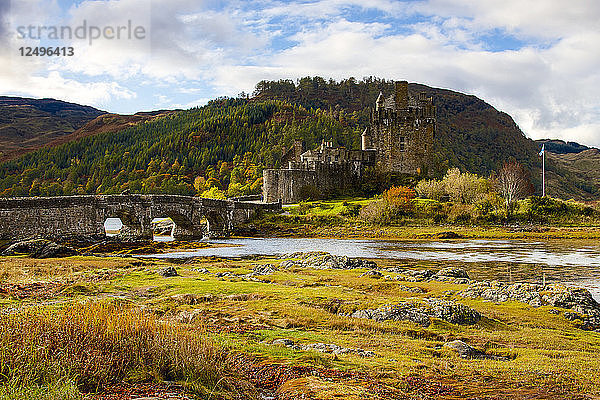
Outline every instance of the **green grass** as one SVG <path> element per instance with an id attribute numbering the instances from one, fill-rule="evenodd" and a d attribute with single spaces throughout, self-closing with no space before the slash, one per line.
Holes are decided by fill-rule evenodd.
<path id="1" fill-rule="evenodd" d="M 449 295 L 453 299 L 478 310 L 486 317 L 475 325 L 461 326 L 435 320 L 427 329 L 407 321 L 377 321 L 349 318 L 333 312 L 332 304 L 343 313 L 421 297 L 448 297 L 448 291 L 460 291 L 466 286 L 449 283 L 388 281 L 359 276 L 365 270 L 324 270 L 297 268 L 279 271 L 255 281 L 234 277 L 219 278 L 195 270 L 206 267 L 211 273 L 228 271 L 240 274 L 248 273 L 256 263 L 279 263 L 276 259 L 246 260 L 223 260 L 201 259 L 177 267 L 180 277 L 163 278 L 155 272 L 164 262 L 147 260 L 140 266 L 130 259 L 78 258 L 51 260 L 3 258 L 0 262 L 8 281 L 60 278 L 74 281 L 69 287 L 79 289 L 62 292 L 47 305 L 0 317 L 0 371 L 5 377 L 0 388 L 0 398 L 35 398 L 35 392 L 46 388 L 58 398 L 76 398 L 77 392 L 101 389 L 111 382 L 172 379 L 198 383 L 188 389 L 200 398 L 224 376 L 235 376 L 236 367 L 227 360 L 238 353 L 255 360 L 284 365 L 367 374 L 353 380 L 338 378 L 329 381 L 318 378 L 322 392 L 332 396 L 367 387 L 370 381 L 407 391 L 405 378 L 412 375 L 425 376 L 461 390 L 479 390 L 479 394 L 510 388 L 513 398 L 525 397 L 524 391 L 549 391 L 565 399 L 572 393 L 600 394 L 600 363 L 595 356 L 600 350 L 600 333 L 579 330 L 561 315 L 550 314 L 549 307 L 536 308 L 517 302 L 495 303 Z M 376 357 L 362 358 L 351 354 L 337 355 L 291 349 L 269 344 L 276 338 L 288 338 L 303 344 L 322 342 L 374 351 Z M 442 346 L 444 342 L 460 339 L 488 352 L 509 357 L 511 361 L 463 360 Z M 232 383 L 220 382 L 217 390 L 224 398 L 236 386 Z M 189 304 L 171 298 L 179 294 L 191 294 L 200 300 Z M 190 323 L 178 322 L 181 313 L 195 311 L 197 318 Z M 309 390 L 310 381 L 292 380 L 295 390 Z M 401 286 L 417 286 L 426 289 L 425 295 L 404 291 Z M 96 300 L 114 294 L 125 298 L 119 303 Z M 11 300 L 11 307 L 36 303 L 33 299 Z M 47 349 L 34 358 L 32 348 Z M 93 349 L 92 355 L 85 355 L 84 349 Z M 86 303 L 72 302 L 87 299 Z"/>

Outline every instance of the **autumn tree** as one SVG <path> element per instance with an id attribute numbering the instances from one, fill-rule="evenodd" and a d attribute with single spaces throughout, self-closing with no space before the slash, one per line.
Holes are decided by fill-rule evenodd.
<path id="1" fill-rule="evenodd" d="M 496 179 L 497 188 L 504 199 L 506 208 L 507 216 L 511 215 L 517 200 L 521 199 L 533 193 L 533 187 L 530 181 L 528 173 L 522 165 L 515 161 L 505 162 L 500 170 Z"/>

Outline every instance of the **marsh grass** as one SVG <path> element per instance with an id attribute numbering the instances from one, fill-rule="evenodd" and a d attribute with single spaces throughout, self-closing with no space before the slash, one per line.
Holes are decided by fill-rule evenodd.
<path id="1" fill-rule="evenodd" d="M 64 394 L 55 397 L 67 399 L 75 398 L 70 393 L 74 387 L 83 392 L 96 392 L 108 385 L 119 382 L 160 381 L 184 381 L 193 392 L 200 394 L 233 390 L 234 381 L 226 353 L 203 335 L 162 323 L 152 315 L 139 309 L 111 302 L 73 303 L 58 310 L 41 307 L 31 308 L 12 314 L 0 316 L 0 374 L 2 385 L 0 395 L 21 393 L 24 398 L 42 388 L 51 388 Z"/>

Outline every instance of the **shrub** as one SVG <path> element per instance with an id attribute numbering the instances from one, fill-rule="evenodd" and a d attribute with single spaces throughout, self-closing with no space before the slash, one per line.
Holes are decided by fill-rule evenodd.
<path id="1" fill-rule="evenodd" d="M 55 311 L 40 307 L 0 316 L 0 375 L 4 392 L 17 388 L 54 387 L 70 382 L 83 391 L 96 391 L 107 385 L 125 381 L 170 380 L 185 380 L 194 384 L 197 393 L 208 394 L 206 388 L 222 389 L 232 387 L 231 368 L 226 354 L 203 336 L 187 332 L 176 326 L 163 324 L 147 312 L 113 303 L 76 303 Z"/>
<path id="2" fill-rule="evenodd" d="M 390 224 L 398 220 L 399 217 L 408 215 L 412 213 L 414 209 L 414 199 L 416 195 L 415 191 L 408 187 L 399 186 L 401 187 L 392 187 L 384 192 L 381 199 L 372 202 L 360 209 L 359 217 L 369 222 L 381 225 Z"/>
<path id="3" fill-rule="evenodd" d="M 346 202 L 344 202 L 345 204 L 340 214 L 343 216 L 350 217 L 357 217 L 359 214 L 362 207 L 358 204 L 349 204 Z"/>
<path id="4" fill-rule="evenodd" d="M 417 185 L 415 189 L 419 196 L 419 197 L 433 200 L 442 201 L 447 195 L 444 182 L 437 180 L 421 180 Z"/>
<path id="5" fill-rule="evenodd" d="M 404 214 L 408 214 L 412 211 L 414 207 L 413 200 L 416 196 L 416 192 L 412 188 L 401 186 L 397 187 L 392 187 L 384 192 L 382 197 L 391 207 L 395 207 L 398 213 Z"/>
<path id="6" fill-rule="evenodd" d="M 391 205 L 391 204 L 384 200 L 377 200 L 371 202 L 360 209 L 359 218 L 371 223 L 379 225 L 385 225 L 390 224 L 397 218 L 396 208 Z"/>
<path id="7" fill-rule="evenodd" d="M 491 190 L 490 184 L 486 179 L 471 173 L 461 173 L 457 167 L 449 170 L 443 180 L 445 189 L 452 201 L 464 204 L 474 204 L 484 196 Z"/>
<path id="8" fill-rule="evenodd" d="M 475 208 L 473 205 L 465 204 L 454 204 L 450 209 L 448 215 L 449 220 L 454 223 L 459 224 L 465 224 L 471 222 L 473 217 L 475 214 Z"/>
<path id="9" fill-rule="evenodd" d="M 585 217 L 586 218 L 592 218 L 600 216 L 600 213 L 592 207 L 570 201 L 566 202 L 561 200 L 548 197 L 531 196 L 528 202 L 529 206 L 526 212 L 526 214 L 529 220 L 546 221 L 549 219 L 560 220 Z"/>

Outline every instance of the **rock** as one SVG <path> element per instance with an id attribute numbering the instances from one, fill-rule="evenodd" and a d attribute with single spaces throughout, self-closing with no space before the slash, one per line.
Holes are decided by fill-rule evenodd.
<path id="1" fill-rule="evenodd" d="M 542 305 L 542 300 L 540 292 L 543 288 L 541 285 L 522 283 L 508 284 L 495 281 L 483 281 L 470 284 L 464 291 L 460 292 L 461 297 L 475 298 L 480 297 L 494 302 L 519 301 L 538 307 Z"/>
<path id="2" fill-rule="evenodd" d="M 324 252 L 309 252 L 307 253 L 294 253 L 283 256 L 286 258 L 291 258 L 295 260 L 285 260 L 280 263 L 280 268 L 289 268 L 294 267 L 322 269 L 357 269 L 361 268 L 368 269 L 376 269 L 377 265 L 375 262 L 367 260 L 350 258 L 346 256 L 337 256 Z"/>
<path id="3" fill-rule="evenodd" d="M 475 310 L 462 304 L 451 301 L 434 298 L 429 298 L 424 300 L 428 304 L 431 306 L 430 315 L 434 317 L 454 324 L 465 325 L 471 325 L 477 323 L 481 318 L 481 314 Z"/>
<path id="4" fill-rule="evenodd" d="M 446 343 L 443 346 L 451 349 L 457 352 L 460 357 L 464 358 L 477 358 L 482 352 L 472 347 L 464 342 L 460 340 L 454 340 L 454 341 Z"/>
<path id="5" fill-rule="evenodd" d="M 263 265 L 257 264 L 253 266 L 253 272 L 245 276 L 254 276 L 267 275 L 272 273 L 278 271 L 277 267 L 271 264 L 265 264 Z"/>
<path id="6" fill-rule="evenodd" d="M 398 285 L 398 289 L 402 291 L 404 291 L 421 294 L 422 293 L 426 293 L 426 290 L 422 289 L 424 288 L 416 287 L 410 287 L 403 285 Z"/>
<path id="7" fill-rule="evenodd" d="M 446 300 L 430 298 L 411 303 L 409 302 L 402 302 L 392 305 L 388 305 L 375 309 L 369 309 L 359 310 L 351 314 L 351 317 L 358 318 L 372 319 L 378 321 L 393 320 L 402 321 L 406 320 L 411 321 L 425 327 L 431 325 L 431 318 L 438 318 L 454 324 L 468 325 L 478 322 L 481 318 L 481 314 L 475 310 L 461 304 Z"/>
<path id="8" fill-rule="evenodd" d="M 304 345 L 296 344 L 293 340 L 286 338 L 283 339 L 276 339 L 271 343 L 274 345 L 280 345 L 298 350 L 311 351 L 318 351 L 324 353 L 330 353 L 338 355 L 341 354 L 355 354 L 361 357 L 371 357 L 376 356 L 374 352 L 357 348 L 345 348 L 334 344 L 320 343 L 315 343 Z"/>
<path id="9" fill-rule="evenodd" d="M 353 354 L 358 355 L 361 357 L 371 357 L 376 356 L 374 352 L 357 348 L 346 348 L 333 344 L 317 343 L 302 346 L 302 350 L 312 350 L 321 352 L 326 353 L 332 353 L 337 355 L 342 354 Z"/>
<path id="10" fill-rule="evenodd" d="M 399 280 L 403 280 L 408 282 L 439 281 L 450 282 L 458 284 L 467 284 L 472 282 L 466 271 L 460 268 L 450 267 L 445 268 L 436 273 L 428 269 L 418 270 L 403 269 L 396 267 L 388 268 L 387 271 L 400 274 L 394 279 Z"/>
<path id="11" fill-rule="evenodd" d="M 295 267 L 296 265 L 293 261 L 289 260 L 285 260 L 280 262 L 279 267 L 282 269 L 287 269 Z"/>
<path id="12" fill-rule="evenodd" d="M 360 275 L 359 277 L 368 277 L 378 279 L 382 277 L 383 275 L 382 273 L 376 270 L 369 270 Z"/>
<path id="13" fill-rule="evenodd" d="M 461 357 L 467 359 L 484 359 L 505 360 L 509 359 L 506 357 L 497 356 L 488 354 L 473 347 L 460 340 L 454 340 L 454 341 L 446 343 L 442 346 L 450 349 L 455 351 Z"/>
<path id="14" fill-rule="evenodd" d="M 468 274 L 464 269 L 455 267 L 447 267 L 442 269 L 435 274 L 435 277 L 440 277 L 461 278 L 470 279 L 469 275 Z"/>
<path id="15" fill-rule="evenodd" d="M 400 274 L 396 279 L 398 280 L 402 280 L 410 282 L 419 282 L 427 280 L 435 274 L 431 271 L 426 269 L 422 270 L 415 270 L 396 268 L 388 268 L 388 272 L 394 272 Z"/>
<path id="16" fill-rule="evenodd" d="M 586 289 L 566 286 L 558 284 L 550 284 L 543 288 L 542 297 L 543 302 L 555 307 L 570 308 L 580 307 L 583 309 L 600 309 L 600 305 L 594 300 L 590 292 Z"/>
<path id="17" fill-rule="evenodd" d="M 600 305 L 593 298 L 587 289 L 572 287 L 556 284 L 544 285 L 524 283 L 517 283 L 511 284 L 494 281 L 483 281 L 470 284 L 468 288 L 459 294 L 464 297 L 475 298 L 479 297 L 496 302 L 517 301 L 525 303 L 535 307 L 539 307 L 544 305 L 569 309 L 574 311 L 564 313 L 565 318 L 579 321 L 578 326 L 583 329 L 590 330 L 600 330 Z"/>
<path id="18" fill-rule="evenodd" d="M 160 275 L 164 277 L 171 277 L 178 276 L 178 274 L 176 270 L 173 266 L 169 266 L 160 269 L 156 272 Z"/>
<path id="19" fill-rule="evenodd" d="M 18 242 L 8 247 L 1 255 L 8 256 L 22 254 L 27 254 L 34 258 L 45 258 L 66 257 L 74 255 L 78 253 L 72 248 L 60 245 L 54 242 L 44 239 L 36 239 L 32 240 Z"/>
<path id="20" fill-rule="evenodd" d="M 272 344 L 275 345 L 280 345 L 288 347 L 290 347 L 294 345 L 294 343 L 291 339 L 283 338 L 281 339 L 277 339 L 273 340 Z"/>

